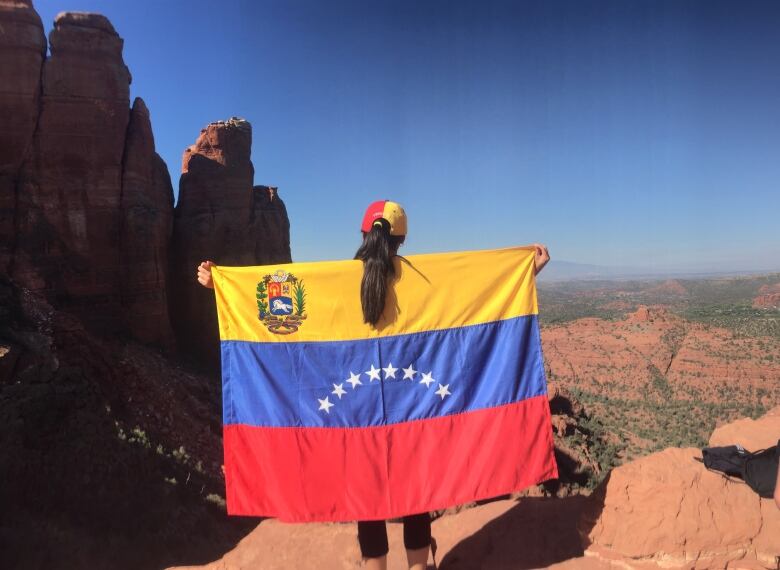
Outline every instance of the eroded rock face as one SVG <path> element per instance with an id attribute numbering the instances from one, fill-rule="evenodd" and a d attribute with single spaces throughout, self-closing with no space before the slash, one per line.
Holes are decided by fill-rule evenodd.
<path id="1" fill-rule="evenodd" d="M 770 309 L 776 309 L 780 308 L 780 282 L 773 285 L 765 285 L 760 288 L 758 292 L 759 294 L 754 298 L 753 305 L 754 308 Z"/>
<path id="2" fill-rule="evenodd" d="M 642 307 L 622 320 L 612 321 L 595 318 L 584 318 L 564 324 L 544 328 L 541 335 L 546 362 L 550 365 L 550 376 L 567 388 L 576 387 L 612 397 L 631 399 L 641 398 L 645 387 L 652 384 L 656 377 L 665 377 L 675 398 L 690 399 L 692 391 L 697 399 L 713 403 L 723 402 L 733 392 L 744 393 L 744 387 L 773 390 L 780 376 L 780 350 L 762 339 L 737 334 L 732 331 L 684 320 L 661 307 Z M 772 405 L 767 396 L 763 405 Z M 741 390 L 732 390 L 737 383 Z"/>
<path id="3" fill-rule="evenodd" d="M 39 113 L 41 68 L 45 57 L 47 45 L 40 18 L 29 0 L 0 0 L 0 87 L 0 150 L 0 240 L 0 274 L 8 272 L 15 242 L 14 215 L 19 171 L 32 141 Z"/>
<path id="4" fill-rule="evenodd" d="M 591 497 L 581 524 L 588 543 L 587 554 L 605 560 L 620 560 L 630 563 L 646 563 L 671 568 L 718 568 L 735 567 L 775 569 L 780 561 L 780 511 L 771 499 L 762 499 L 743 483 L 730 481 L 719 474 L 706 470 L 697 459 L 701 457 L 700 450 L 692 448 L 671 448 L 616 468 Z M 768 444 L 770 433 L 776 442 L 778 408 L 760 420 L 740 425 L 740 429 L 748 428 L 756 434 L 763 433 Z"/>
<path id="5" fill-rule="evenodd" d="M 250 124 L 242 119 L 233 119 L 212 123 L 202 130 L 195 144 L 185 150 L 183 159 L 179 198 L 175 211 L 172 248 L 171 313 L 179 346 L 186 352 L 200 357 L 202 363 L 218 366 L 219 339 L 213 292 L 200 286 L 195 278 L 198 264 L 205 259 L 224 265 L 259 265 L 290 262 L 289 225 L 285 207 L 274 187 L 253 186 L 254 169 L 250 159 L 252 132 Z"/>
<path id="6" fill-rule="evenodd" d="M 123 152 L 129 115 L 129 94 L 130 74 L 122 59 L 122 40 L 105 17 L 95 14 L 61 13 L 56 18 L 50 37 L 51 56 L 44 62 L 40 116 L 30 152 L 21 170 L 16 208 L 17 244 L 12 266 L 12 276 L 26 287 L 43 293 L 58 306 L 69 310 L 88 322 L 108 330 L 117 330 L 121 322 L 119 283 L 119 239 Z"/>
<path id="7" fill-rule="evenodd" d="M 125 146 L 122 178 L 120 243 L 121 277 L 120 282 L 121 302 L 124 312 L 126 325 L 133 336 L 143 342 L 169 346 L 173 345 L 173 335 L 168 313 L 167 290 L 169 267 L 168 253 L 172 229 L 173 193 L 169 173 L 161 157 L 156 153 L 148 109 L 142 99 L 136 98 L 131 111 Z"/>

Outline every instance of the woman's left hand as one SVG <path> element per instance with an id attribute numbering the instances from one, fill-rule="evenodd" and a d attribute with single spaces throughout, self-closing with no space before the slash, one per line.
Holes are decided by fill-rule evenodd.
<path id="1" fill-rule="evenodd" d="M 550 260 L 550 258 L 547 247 L 541 244 L 534 243 L 533 246 L 535 250 L 535 274 L 539 274 L 544 267 Z"/>

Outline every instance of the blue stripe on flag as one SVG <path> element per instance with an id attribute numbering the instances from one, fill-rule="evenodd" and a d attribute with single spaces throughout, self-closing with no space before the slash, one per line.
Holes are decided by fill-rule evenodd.
<path id="1" fill-rule="evenodd" d="M 222 341 L 223 393 L 223 419 L 225 424 L 285 427 L 359 427 L 383 425 L 466 412 L 514 402 L 547 393 L 536 314 L 480 325 L 356 341 L 281 343 L 258 343 L 243 341 Z"/>

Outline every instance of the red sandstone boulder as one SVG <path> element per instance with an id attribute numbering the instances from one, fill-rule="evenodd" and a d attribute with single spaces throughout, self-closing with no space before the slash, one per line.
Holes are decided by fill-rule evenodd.
<path id="1" fill-rule="evenodd" d="M 0 0 L 0 126 L 0 242 L 0 274 L 7 272 L 16 240 L 14 228 L 14 214 L 19 170 L 30 146 L 38 116 L 41 68 L 45 56 L 47 45 L 40 18 L 29 0 Z"/>
<path id="2" fill-rule="evenodd" d="M 756 420 L 749 418 L 744 418 L 719 427 L 714 430 L 709 440 L 709 446 L 721 446 L 739 444 L 751 451 L 755 451 L 776 445 L 780 439 L 780 405 L 769 411 L 766 415 Z"/>
<path id="3" fill-rule="evenodd" d="M 213 292 L 200 286 L 195 278 L 198 264 L 207 259 L 223 265 L 258 265 L 290 262 L 289 225 L 285 207 L 274 187 L 253 186 L 254 169 L 250 159 L 252 135 L 251 125 L 245 120 L 234 118 L 209 124 L 202 130 L 195 144 L 184 151 L 179 197 L 175 211 L 172 247 L 171 312 L 178 344 L 184 351 L 197 357 L 204 363 L 217 367 L 219 360 L 219 338 Z"/>
<path id="4" fill-rule="evenodd" d="M 772 500 L 759 498 L 748 486 L 739 481 L 730 481 L 719 474 L 706 470 L 698 460 L 702 456 L 698 449 L 671 448 L 616 468 L 590 498 L 580 525 L 588 543 L 586 554 L 604 561 L 640 566 L 693 569 L 716 568 L 756 568 L 777 569 L 780 558 L 780 512 Z M 741 431 L 743 443 L 775 444 L 780 432 L 780 407 L 759 420 L 737 422 L 713 435 L 713 443 L 734 443 Z"/>

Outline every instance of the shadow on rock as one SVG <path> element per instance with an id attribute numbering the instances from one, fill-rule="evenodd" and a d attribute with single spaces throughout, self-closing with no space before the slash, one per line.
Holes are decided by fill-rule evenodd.
<path id="1" fill-rule="evenodd" d="M 519 570 L 544 567 L 584 555 L 578 528 L 580 516 L 589 499 L 581 495 L 563 498 L 526 497 L 520 500 L 517 505 L 453 547 L 443 558 L 440 565 L 441 570 L 490 568 L 495 569 L 509 568 Z"/>

